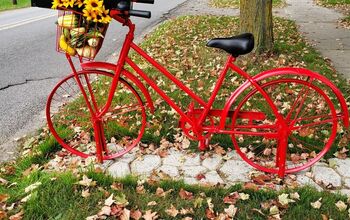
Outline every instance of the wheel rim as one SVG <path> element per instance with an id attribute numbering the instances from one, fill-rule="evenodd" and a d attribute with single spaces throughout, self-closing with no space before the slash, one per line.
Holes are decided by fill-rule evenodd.
<path id="1" fill-rule="evenodd" d="M 96 155 L 96 141 L 94 135 L 93 120 L 86 101 L 85 101 L 76 81 L 74 75 L 70 75 L 59 83 L 57 85 L 49 96 L 46 111 L 49 128 L 56 139 L 63 147 L 72 153 L 85 158 Z M 107 113 L 101 119 L 101 131 L 103 143 L 103 159 L 112 159 L 120 156 L 128 152 L 136 146 L 141 139 L 144 132 L 146 121 L 146 115 L 144 106 L 142 101 L 136 90 L 130 84 L 121 78 L 118 82 L 118 86 L 114 94 L 112 104 Z M 113 74 L 102 71 L 80 71 L 78 75 L 89 98 L 89 101 L 95 114 L 102 109 L 106 102 L 110 86 L 113 78 Z M 91 86 L 89 91 L 89 83 Z"/>
<path id="2" fill-rule="evenodd" d="M 335 108 L 333 104 L 326 94 L 319 88 L 312 84 L 312 80 L 306 81 L 295 79 L 278 79 L 261 85 L 271 98 L 291 130 L 288 137 L 288 142 L 286 158 L 286 173 L 296 172 L 304 169 L 310 166 L 319 160 L 329 149 L 332 145 L 337 133 L 337 118 Z M 231 136 L 235 148 L 240 156 L 247 162 L 254 167 L 265 172 L 278 173 L 277 160 L 279 137 L 275 117 L 270 108 L 256 89 L 253 89 L 241 100 L 233 117 L 232 124 L 237 134 Z M 246 111 L 253 108 L 257 112 L 263 112 L 266 116 L 265 120 L 250 121 L 246 119 L 239 118 L 239 112 Z M 278 134 L 274 137 L 270 137 L 266 135 L 256 135 L 263 132 Z M 241 134 L 245 131 L 248 131 L 254 134 Z M 252 107 L 250 103 L 258 103 Z"/>

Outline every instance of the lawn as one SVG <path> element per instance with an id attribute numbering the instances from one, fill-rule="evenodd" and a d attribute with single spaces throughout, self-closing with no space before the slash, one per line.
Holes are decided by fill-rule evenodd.
<path id="1" fill-rule="evenodd" d="M 12 0 L 0 0 L 0 11 L 14 9 L 28 7 L 30 6 L 31 2 L 30 0 L 17 0 L 17 5 L 13 5 L 13 4 Z"/>
<path id="2" fill-rule="evenodd" d="M 239 8 L 239 0 L 210 0 L 210 5 L 211 5 L 218 8 Z M 283 7 L 285 3 L 285 0 L 273 0 L 273 7 Z"/>

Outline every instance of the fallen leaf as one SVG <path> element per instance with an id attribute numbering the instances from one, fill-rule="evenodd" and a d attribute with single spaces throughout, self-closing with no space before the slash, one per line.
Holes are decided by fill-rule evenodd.
<path id="1" fill-rule="evenodd" d="M 98 215 L 92 215 L 94 216 L 89 216 L 85 219 L 88 220 L 95 220 L 99 219 Z"/>
<path id="2" fill-rule="evenodd" d="M 79 181 L 78 184 L 84 186 L 88 187 L 92 186 L 96 186 L 96 181 L 92 181 L 92 179 L 89 179 L 85 174 L 82 179 L 82 180 Z"/>
<path id="3" fill-rule="evenodd" d="M 225 213 L 231 218 L 232 218 L 236 215 L 237 209 L 238 208 L 233 205 L 231 205 L 226 209 L 224 209 Z"/>
<path id="4" fill-rule="evenodd" d="M 120 220 L 129 220 L 130 218 L 130 210 L 129 210 L 125 208 L 124 208 L 122 213 L 119 217 Z"/>
<path id="5" fill-rule="evenodd" d="M 215 218 L 216 217 L 214 212 L 208 208 L 206 210 L 206 217 L 211 220 Z"/>
<path id="6" fill-rule="evenodd" d="M 83 190 L 81 196 L 82 194 L 82 197 L 86 198 L 90 196 L 89 189 L 85 189 L 87 190 Z"/>
<path id="7" fill-rule="evenodd" d="M 248 200 L 250 197 L 250 195 L 248 194 L 243 193 L 239 193 L 240 199 L 244 201 L 244 200 Z"/>
<path id="8" fill-rule="evenodd" d="M 124 194 L 119 195 L 121 196 L 115 196 L 115 203 L 118 205 L 127 206 L 129 203 L 126 198 L 126 195 Z"/>
<path id="9" fill-rule="evenodd" d="M 240 196 L 238 192 L 234 192 L 229 195 L 225 197 L 224 196 L 223 202 L 226 204 L 236 204 L 237 200 L 241 197 Z"/>
<path id="10" fill-rule="evenodd" d="M 0 194 L 0 203 L 2 203 L 6 201 L 7 201 L 8 197 L 9 198 L 11 197 L 7 194 Z"/>
<path id="11" fill-rule="evenodd" d="M 187 209 L 183 208 L 180 210 L 180 214 L 182 215 L 193 214 L 194 212 L 195 211 L 191 208 Z"/>
<path id="12" fill-rule="evenodd" d="M 8 181 L 7 180 L 0 177 L 0 184 L 3 185 L 7 185 L 8 183 Z"/>
<path id="13" fill-rule="evenodd" d="M 136 188 L 136 192 L 139 194 L 144 194 L 146 191 L 143 185 L 138 185 Z"/>
<path id="14" fill-rule="evenodd" d="M 103 206 L 101 210 L 98 212 L 98 216 L 104 216 L 102 215 L 109 216 L 111 215 L 111 207 L 109 206 Z"/>
<path id="15" fill-rule="evenodd" d="M 111 188 L 112 189 L 118 191 L 119 190 L 123 190 L 123 184 L 121 183 L 115 182 L 110 186 Z"/>
<path id="16" fill-rule="evenodd" d="M 280 212 L 278 207 L 275 205 L 269 208 L 271 209 L 269 211 L 271 216 L 272 215 L 276 215 L 280 213 L 278 212 Z"/>
<path id="17" fill-rule="evenodd" d="M 154 220 L 158 218 L 157 212 L 152 212 L 152 210 L 147 210 L 145 214 L 143 216 L 144 219 L 147 220 Z"/>
<path id="18" fill-rule="evenodd" d="M 43 184 L 40 182 L 35 182 L 37 183 L 32 184 L 29 186 L 25 188 L 25 192 L 27 193 L 32 191 L 41 185 Z"/>
<path id="19" fill-rule="evenodd" d="M 155 194 L 157 195 L 155 196 L 161 197 L 165 197 L 170 193 L 174 191 L 174 189 L 171 189 L 167 191 L 163 191 L 165 190 L 163 189 L 159 187 L 158 187 Z"/>
<path id="20" fill-rule="evenodd" d="M 165 210 L 165 211 L 169 216 L 176 217 L 177 216 L 179 212 L 173 205 L 172 203 L 170 208 Z"/>
<path id="21" fill-rule="evenodd" d="M 157 205 L 157 202 L 155 201 L 150 201 L 152 202 L 148 202 L 147 206 L 153 206 Z"/>
<path id="22" fill-rule="evenodd" d="M 329 220 L 328 216 L 324 214 L 321 214 L 322 218 L 322 220 Z"/>
<path id="23" fill-rule="evenodd" d="M 6 219 L 7 215 L 8 214 L 4 211 L 0 210 L 0 219 L 3 220 L 1 219 Z"/>
<path id="24" fill-rule="evenodd" d="M 299 196 L 298 192 L 293 192 L 295 193 L 290 193 L 290 197 L 291 199 L 300 200 L 300 194 Z"/>
<path id="25" fill-rule="evenodd" d="M 24 213 L 22 209 L 20 212 L 16 213 L 16 214 L 9 217 L 9 220 L 20 220 L 24 217 L 23 216 Z"/>
<path id="26" fill-rule="evenodd" d="M 21 199 L 21 202 L 24 203 L 26 202 L 31 198 L 32 194 L 30 194 L 25 197 Z"/>
<path id="27" fill-rule="evenodd" d="M 181 187 L 179 194 L 180 198 L 183 199 L 188 200 L 193 199 L 193 193 L 191 192 L 189 192 L 185 190 L 182 188 Z"/>
<path id="28" fill-rule="evenodd" d="M 322 202 L 322 198 L 319 198 L 317 201 L 309 203 L 311 204 L 311 206 L 315 209 L 320 209 L 321 205 L 322 205 L 321 200 Z"/>
<path id="29" fill-rule="evenodd" d="M 111 194 L 105 201 L 105 203 L 104 201 L 105 206 L 111 206 L 114 202 L 115 204 L 115 200 L 113 198 L 114 194 Z"/>
<path id="30" fill-rule="evenodd" d="M 291 202 L 296 202 L 293 200 L 288 198 L 289 196 L 289 194 L 284 193 L 278 196 L 278 201 L 282 206 L 286 206 L 287 205 Z"/>
<path id="31" fill-rule="evenodd" d="M 347 209 L 347 205 L 342 201 L 340 200 L 335 204 L 339 211 L 341 211 L 341 212 L 346 210 Z"/>
<path id="32" fill-rule="evenodd" d="M 203 203 L 203 198 L 199 197 L 195 199 L 194 204 L 194 208 L 201 208 Z"/>
<path id="33" fill-rule="evenodd" d="M 198 174 L 195 178 L 199 181 L 206 178 L 204 174 Z"/>
<path id="34" fill-rule="evenodd" d="M 119 216 L 123 214 L 124 207 L 119 205 L 112 205 L 111 207 L 111 211 L 110 215 L 113 216 Z"/>
<path id="35" fill-rule="evenodd" d="M 247 189 L 257 191 L 258 190 L 258 186 L 256 184 L 249 182 L 247 183 L 245 183 L 243 187 L 245 189 Z"/>
<path id="36" fill-rule="evenodd" d="M 214 211 L 214 204 L 212 202 L 212 198 L 207 198 L 207 202 L 208 208 L 212 211 Z"/>
<path id="37" fill-rule="evenodd" d="M 142 213 L 139 209 L 134 211 L 132 209 L 130 215 L 130 217 L 133 219 L 138 220 L 142 217 Z"/>

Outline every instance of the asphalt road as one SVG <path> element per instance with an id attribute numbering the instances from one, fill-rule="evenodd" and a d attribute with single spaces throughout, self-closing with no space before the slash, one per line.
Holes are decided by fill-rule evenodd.
<path id="1" fill-rule="evenodd" d="M 25 9 L 14 10 L 0 13 L 0 129 L 0 162 L 8 159 L 14 156 L 15 148 L 15 143 L 13 140 L 37 129 L 44 121 L 44 111 L 47 97 L 54 86 L 59 80 L 71 72 L 66 61 L 64 54 L 60 54 L 55 51 L 56 27 L 54 24 L 57 18 L 57 12 L 49 9 L 33 8 L 27 8 Z M 137 25 L 136 37 L 149 30 L 162 20 L 164 14 L 187 0 L 156 0 L 155 5 L 139 4 L 135 4 L 133 8 L 152 11 L 152 19 L 136 18 L 132 19 Z M 107 60 L 116 49 L 118 49 L 126 33 L 126 29 L 121 27 L 118 23 L 112 22 L 109 27 L 103 46 L 96 59 L 97 60 Z"/>

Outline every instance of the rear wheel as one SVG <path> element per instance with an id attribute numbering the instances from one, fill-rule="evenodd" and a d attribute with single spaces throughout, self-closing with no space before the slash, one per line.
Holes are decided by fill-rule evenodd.
<path id="1" fill-rule="evenodd" d="M 277 119 L 271 108 L 264 98 L 257 89 L 253 89 L 241 100 L 233 117 L 232 124 L 235 134 L 231 136 L 235 148 L 245 161 L 256 168 L 265 172 L 278 173 L 282 162 L 279 155 L 283 154 L 286 156 L 285 169 L 282 173 L 290 173 L 299 171 L 310 166 L 320 159 L 329 149 L 332 145 L 335 139 L 337 131 L 337 117 L 335 108 L 332 102 L 326 94 L 318 87 L 312 84 L 312 80 L 284 79 L 279 79 L 260 85 L 273 101 L 288 128 L 284 139 L 287 143 L 286 152 L 282 152 L 281 144 L 283 143 L 283 134 L 278 126 Z M 265 115 L 265 120 L 251 120 L 239 117 L 239 112 L 245 112 L 247 111 L 261 113 Z"/>
<path id="2" fill-rule="evenodd" d="M 47 119 L 50 130 L 62 147 L 75 154 L 84 157 L 92 156 L 96 155 L 96 136 L 98 135 L 102 146 L 103 154 L 102 159 L 110 159 L 121 156 L 129 151 L 136 146 L 141 139 L 144 132 L 146 121 L 146 117 L 145 108 L 141 99 L 137 92 L 128 82 L 123 79 L 119 79 L 117 88 L 114 94 L 112 104 L 107 113 L 98 120 L 94 127 L 95 115 L 102 110 L 107 100 L 111 83 L 113 79 L 113 74 L 107 72 L 95 70 L 81 71 L 77 73 L 88 100 L 87 102 L 73 74 L 58 83 L 50 95 L 48 100 L 46 109 Z M 100 129 L 95 129 L 97 125 Z M 96 130 L 100 130 L 97 135 Z"/>

